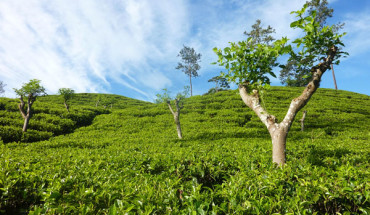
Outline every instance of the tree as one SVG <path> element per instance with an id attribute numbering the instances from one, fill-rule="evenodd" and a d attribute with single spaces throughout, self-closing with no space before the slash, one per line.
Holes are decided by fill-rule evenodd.
<path id="1" fill-rule="evenodd" d="M 158 103 L 163 103 L 167 104 L 168 107 L 173 115 L 177 130 L 178 138 L 182 140 L 182 134 L 180 120 L 180 112 L 182 108 L 183 110 L 183 99 L 189 96 L 189 87 L 185 85 L 184 90 L 182 93 L 178 93 L 176 97 L 175 98 L 171 98 L 170 94 L 167 89 L 163 89 L 163 93 L 161 94 L 156 94 L 157 98 L 154 103 L 160 104 Z M 172 108 L 171 101 L 173 102 L 176 108 L 176 111 Z"/>
<path id="2" fill-rule="evenodd" d="M 187 75 L 189 76 L 190 84 L 190 94 L 192 97 L 192 83 L 191 78 L 194 77 L 198 77 L 198 73 L 197 72 L 200 68 L 199 61 L 200 63 L 201 54 L 197 54 L 194 49 L 186 46 L 184 46 L 180 51 L 177 57 L 181 57 L 181 62 L 179 62 L 177 67 L 175 68 L 182 71 Z"/>
<path id="3" fill-rule="evenodd" d="M 23 132 L 26 132 L 28 127 L 29 121 L 32 115 L 32 106 L 33 104 L 36 100 L 38 96 L 46 95 L 45 88 L 40 85 L 40 80 L 35 79 L 31 79 L 28 83 L 24 83 L 21 89 L 14 89 L 15 93 L 20 97 L 20 103 L 18 106 L 21 114 L 24 119 Z M 25 105 L 24 98 L 27 97 L 27 110 L 25 110 Z"/>
<path id="4" fill-rule="evenodd" d="M 221 89 L 222 90 L 224 88 L 230 88 L 229 83 L 228 85 L 227 79 L 221 76 L 215 76 L 208 80 L 208 82 L 214 82 L 216 86 L 215 87 L 215 92 L 217 92 Z"/>
<path id="5" fill-rule="evenodd" d="M 303 36 L 294 40 L 289 45 L 286 37 L 275 41 L 271 46 L 266 44 L 253 42 L 253 38 L 236 43 L 230 42 L 230 46 L 222 49 L 213 48 L 218 56 L 218 64 L 225 67 L 229 72 L 223 75 L 230 81 L 239 85 L 239 92 L 244 103 L 255 112 L 255 113 L 266 126 L 270 134 L 273 146 L 272 151 L 272 158 L 273 162 L 283 166 L 286 161 L 286 141 L 289 130 L 296 115 L 307 103 L 320 85 L 322 75 L 328 69 L 332 63 L 339 64 L 339 57 L 349 54 L 338 50 L 338 46 L 344 46 L 340 38 L 346 34 L 338 34 L 335 30 L 335 26 L 328 26 L 320 27 L 320 24 L 315 20 L 316 12 L 305 13 L 308 6 L 306 3 L 301 10 L 292 12 L 297 15 L 298 20 L 291 23 L 290 28 L 300 28 L 303 32 Z M 283 55 L 290 55 L 288 62 L 297 59 L 309 59 L 307 66 L 310 65 L 312 76 L 311 80 L 303 91 L 301 95 L 293 99 L 283 120 L 279 123 L 277 118 L 273 115 L 269 114 L 261 104 L 261 100 L 259 92 L 262 89 L 268 88 L 270 81 L 268 75 L 276 77 L 272 70 L 275 66 L 282 66 L 278 63 L 278 57 Z M 301 60 L 297 62 L 298 69 L 302 66 Z"/>
<path id="6" fill-rule="evenodd" d="M 289 86 L 300 87 L 305 86 L 309 83 L 312 78 L 310 59 L 302 58 L 296 58 L 289 61 L 283 66 L 280 72 L 279 78 L 282 84 Z M 332 17 L 334 9 L 328 7 L 328 0 L 311 0 L 306 2 L 308 9 L 308 14 L 311 14 L 315 13 L 315 20 L 319 25 L 319 29 L 321 29 L 325 26 L 327 18 Z M 333 26 L 333 30 L 335 33 L 342 29 L 344 25 L 343 23 L 339 23 Z M 336 89 L 337 87 L 333 66 L 332 65 L 333 78 Z"/>
<path id="7" fill-rule="evenodd" d="M 265 29 L 262 28 L 261 24 L 261 20 L 257 19 L 255 24 L 252 25 L 252 29 L 250 32 L 246 32 L 245 30 L 244 34 L 248 36 L 248 38 L 252 38 L 251 45 L 260 44 L 264 44 L 269 45 L 276 39 L 271 36 L 272 33 L 275 33 L 275 29 L 274 29 L 270 26 L 269 26 Z"/>
<path id="8" fill-rule="evenodd" d="M 61 95 L 62 96 L 64 100 L 64 104 L 68 112 L 69 112 L 69 106 L 67 102 L 73 98 L 75 91 L 73 89 L 67 88 L 60 88 L 58 92 L 60 96 Z"/>
<path id="9" fill-rule="evenodd" d="M 4 87 L 7 85 L 5 84 L 4 84 L 1 80 L 0 83 L 0 95 L 1 95 L 5 92 Z"/>

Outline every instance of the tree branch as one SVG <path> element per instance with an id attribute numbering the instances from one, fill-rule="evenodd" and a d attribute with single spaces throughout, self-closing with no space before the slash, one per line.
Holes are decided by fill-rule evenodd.
<path id="1" fill-rule="evenodd" d="M 19 109 L 23 118 L 25 119 L 26 118 L 26 114 L 24 109 L 25 103 L 23 100 L 23 96 L 20 96 L 20 102 L 21 102 L 18 106 Z"/>
<path id="2" fill-rule="evenodd" d="M 321 80 L 321 78 L 325 71 L 330 68 L 330 64 L 331 65 L 336 53 L 338 48 L 334 46 L 329 49 L 327 57 L 324 60 L 324 62 L 320 63 L 312 68 L 311 71 L 313 73 L 313 77 L 302 93 L 299 97 L 293 99 L 291 103 L 287 113 L 283 121 L 282 122 L 283 126 L 289 129 L 290 126 L 295 117 L 295 116 L 298 112 L 300 110 L 305 106 L 311 97 L 319 87 Z"/>
<path id="3" fill-rule="evenodd" d="M 253 90 L 253 92 L 251 95 L 247 93 L 247 86 L 243 84 L 239 84 L 239 91 L 242 99 L 245 104 L 256 113 L 256 114 L 269 130 L 271 129 L 269 128 L 276 128 L 277 124 L 277 120 L 275 116 L 268 114 L 266 110 L 261 106 L 260 101 L 259 95 L 257 90 Z"/>
<path id="4" fill-rule="evenodd" d="M 170 103 L 170 101 L 167 101 L 168 106 L 172 114 L 175 116 L 175 112 L 174 112 Z"/>

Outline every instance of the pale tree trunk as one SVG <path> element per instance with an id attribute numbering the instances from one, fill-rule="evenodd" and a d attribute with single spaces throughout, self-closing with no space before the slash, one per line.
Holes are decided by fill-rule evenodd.
<path id="1" fill-rule="evenodd" d="M 328 51 L 328 55 L 324 62 L 320 63 L 316 66 L 311 69 L 311 71 L 313 74 L 313 78 L 306 87 L 300 96 L 292 100 L 286 115 L 283 120 L 283 121 L 279 123 L 275 116 L 268 114 L 266 110 L 261 106 L 260 101 L 258 90 L 254 90 L 249 94 L 247 90 L 249 85 L 243 84 L 239 85 L 239 89 L 240 95 L 244 103 L 251 109 L 255 112 L 255 113 L 266 126 L 270 134 L 272 141 L 273 146 L 272 149 L 272 162 L 282 166 L 286 161 L 286 142 L 288 133 L 294 119 L 296 115 L 307 103 L 319 86 L 322 76 L 327 69 L 329 69 L 337 50 L 337 47 L 333 47 Z"/>
<path id="2" fill-rule="evenodd" d="M 301 131 L 304 131 L 304 122 L 307 112 L 308 111 L 304 111 L 301 119 L 299 120 L 301 125 Z"/>
<path id="3" fill-rule="evenodd" d="M 65 100 L 64 103 L 64 104 L 66 108 L 68 113 L 69 113 L 69 106 L 66 102 Z"/>
<path id="4" fill-rule="evenodd" d="M 30 117 L 31 116 L 27 115 L 24 121 L 24 123 L 22 131 L 25 132 L 26 132 L 28 127 Z"/>
<path id="5" fill-rule="evenodd" d="M 192 85 L 191 76 L 191 72 L 189 75 L 190 83 L 190 87 L 191 95 L 192 97 Z"/>
<path id="6" fill-rule="evenodd" d="M 25 102 L 23 100 L 23 96 L 20 97 L 20 102 L 19 107 L 18 105 L 21 114 L 24 119 L 24 124 L 22 130 L 24 132 L 26 132 L 28 127 L 29 122 L 32 112 L 32 108 L 31 110 L 32 105 L 35 100 L 31 93 L 28 97 L 27 108 L 27 114 L 25 110 L 24 111 Z"/>
<path id="7" fill-rule="evenodd" d="M 335 86 L 335 90 L 337 90 L 337 85 L 334 71 L 333 66 L 333 64 L 331 64 L 332 73 L 333 77 L 334 84 Z"/>
<path id="8" fill-rule="evenodd" d="M 172 114 L 173 115 L 177 130 L 178 138 L 181 139 L 182 139 L 182 134 L 180 122 L 180 110 L 183 108 L 179 106 L 179 101 L 181 100 L 176 98 L 175 100 L 176 112 L 173 110 L 171 105 L 169 101 L 167 103 L 170 110 Z"/>

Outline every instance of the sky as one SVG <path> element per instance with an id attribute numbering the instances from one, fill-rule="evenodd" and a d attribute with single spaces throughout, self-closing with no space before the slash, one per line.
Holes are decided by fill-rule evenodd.
<path id="1" fill-rule="evenodd" d="M 212 50 L 214 47 L 223 48 L 230 42 L 245 40 L 244 31 L 249 31 L 257 19 L 261 19 L 264 27 L 271 26 L 276 29 L 275 39 L 286 36 L 292 40 L 300 35 L 299 31 L 290 29 L 289 25 L 295 18 L 290 12 L 301 8 L 306 0 L 147 0 L 22 0 L 0 0 L 0 80 L 6 84 L 4 97 L 16 97 L 13 88 L 19 88 L 31 79 L 39 79 L 49 94 L 56 94 L 59 88 L 72 88 L 78 93 L 105 93 L 116 94 L 152 102 L 164 87 L 174 94 L 182 90 L 184 86 L 189 85 L 189 77 L 175 67 L 181 59 L 177 55 L 184 45 L 194 48 L 196 52 L 202 54 L 200 65 L 199 77 L 193 78 L 193 95 L 202 95 L 215 85 L 207 81 L 226 69 L 210 64 L 216 61 L 217 57 Z M 345 22 L 344 30 L 348 34 L 343 38 L 346 50 L 350 55 L 334 67 L 338 88 L 344 90 L 370 95 L 370 0 L 330 0 L 328 5 L 334 9 L 334 16 L 327 21 L 331 24 Z M 334 88 L 331 71 L 326 71 L 321 84 L 321 88 Z M 272 86 L 281 86 L 279 79 L 271 78 Z"/>

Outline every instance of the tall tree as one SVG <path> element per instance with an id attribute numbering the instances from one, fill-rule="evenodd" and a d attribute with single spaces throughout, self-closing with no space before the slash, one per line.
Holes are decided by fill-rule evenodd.
<path id="1" fill-rule="evenodd" d="M 279 77 L 282 84 L 289 86 L 294 86 L 298 87 L 305 86 L 309 83 L 312 78 L 312 74 L 310 70 L 311 68 L 311 59 L 307 58 L 295 58 L 280 67 L 283 69 L 281 69 Z M 334 9 L 328 7 L 328 0 L 311 0 L 306 2 L 308 9 L 308 13 L 311 14 L 315 13 L 315 21 L 319 24 L 318 28 L 321 29 L 325 26 L 328 18 L 332 17 Z M 338 23 L 332 27 L 335 33 L 342 29 L 344 24 L 342 23 Z M 334 70 L 332 66 L 334 84 L 336 85 Z"/>
<path id="2" fill-rule="evenodd" d="M 251 45 L 260 44 L 264 44 L 269 45 L 276 39 L 272 37 L 271 34 L 275 33 L 275 29 L 274 29 L 269 25 L 266 29 L 262 28 L 261 24 L 261 20 L 257 19 L 255 24 L 252 25 L 252 30 L 249 32 L 245 31 L 244 34 L 248 36 L 248 38 L 252 38 L 252 40 L 250 43 Z"/>
<path id="3" fill-rule="evenodd" d="M 194 49 L 186 46 L 184 45 L 183 49 L 181 49 L 177 57 L 181 57 L 181 62 L 179 62 L 177 67 L 175 68 L 182 71 L 187 75 L 189 76 L 190 84 L 190 93 L 192 97 L 192 77 L 198 77 L 198 73 L 197 71 L 201 68 L 199 64 L 201 56 L 201 54 L 196 53 Z"/>
<path id="4" fill-rule="evenodd" d="M 316 12 L 305 13 L 309 5 L 305 4 L 301 10 L 292 12 L 299 19 L 291 23 L 290 28 L 300 28 L 303 32 L 303 36 L 292 41 L 292 44 L 287 44 L 288 39 L 286 37 L 275 41 L 272 45 L 253 43 L 253 38 L 235 43 L 231 42 L 229 47 L 222 49 L 213 48 L 218 56 L 218 64 L 228 69 L 228 73 L 224 75 L 229 80 L 239 85 L 239 92 L 244 103 L 255 112 L 255 113 L 266 126 L 270 134 L 273 146 L 272 151 L 272 158 L 273 162 L 283 166 L 286 161 L 286 145 L 287 135 L 297 113 L 304 107 L 320 85 L 322 75 L 330 66 L 333 63 L 339 64 L 339 58 L 348 53 L 338 51 L 338 47 L 344 46 L 340 38 L 345 34 L 338 34 L 335 30 L 335 26 L 328 26 L 320 27 L 320 23 L 315 20 Z M 275 76 L 271 69 L 279 65 L 278 56 L 290 54 L 288 61 L 299 59 L 309 59 L 310 70 L 312 74 L 311 80 L 303 91 L 301 95 L 293 99 L 283 120 L 279 123 L 275 116 L 268 113 L 261 103 L 260 90 L 269 86 L 270 82 L 268 75 Z M 298 68 L 303 63 L 298 62 Z"/>
<path id="5" fill-rule="evenodd" d="M 221 90 L 225 88 L 230 88 L 229 84 L 228 83 L 226 78 L 221 76 L 215 76 L 213 77 L 207 81 L 210 82 L 214 82 L 216 86 L 215 87 L 215 92 L 218 92 L 221 88 Z"/>
<path id="6" fill-rule="evenodd" d="M 21 114 L 24 119 L 23 132 L 26 132 L 28 127 L 29 121 L 32 115 L 32 106 L 36 100 L 38 96 L 46 95 L 45 88 L 40 85 L 40 80 L 35 79 L 31 79 L 28 83 L 24 83 L 21 89 L 14 89 L 15 93 L 20 97 L 20 103 L 18 106 Z M 27 109 L 25 109 L 25 104 L 24 100 L 25 96 L 27 99 Z"/>
<path id="7" fill-rule="evenodd" d="M 4 81 L 0 81 L 0 95 L 1 95 L 5 92 L 4 87 L 7 85 L 2 82 Z"/>
<path id="8" fill-rule="evenodd" d="M 183 138 L 182 133 L 180 121 L 180 112 L 183 108 L 183 99 L 187 97 L 189 93 L 189 89 L 186 85 L 183 92 L 182 93 L 178 93 L 176 97 L 175 98 L 171 98 L 169 91 L 167 89 L 163 89 L 163 93 L 161 94 L 156 94 L 157 98 L 154 102 L 158 104 L 160 103 L 166 103 L 170 111 L 174 118 L 174 123 L 175 121 L 178 136 L 179 140 Z M 171 102 L 174 104 L 176 109 L 173 108 Z"/>
<path id="9" fill-rule="evenodd" d="M 69 112 L 69 106 L 68 101 L 72 99 L 74 95 L 75 91 L 73 89 L 67 88 L 60 88 L 58 92 L 63 98 L 64 102 L 64 104 L 68 112 Z"/>

